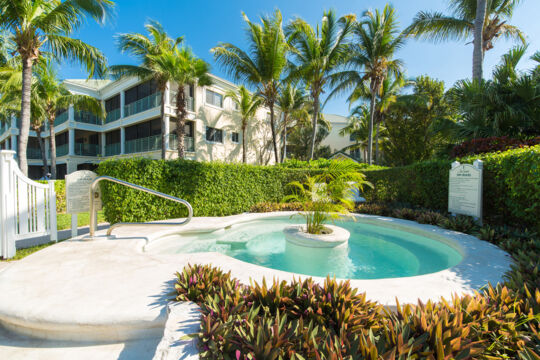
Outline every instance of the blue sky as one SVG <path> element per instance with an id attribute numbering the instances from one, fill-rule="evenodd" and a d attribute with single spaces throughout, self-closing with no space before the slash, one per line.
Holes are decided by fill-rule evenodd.
<path id="1" fill-rule="evenodd" d="M 272 13 L 277 7 L 281 10 L 286 21 L 295 17 L 301 17 L 313 24 L 319 22 L 324 9 L 335 9 L 339 15 L 354 13 L 359 16 L 367 9 L 382 8 L 387 2 L 380 0 L 276 0 L 272 1 L 264 0 L 207 0 L 203 1 L 171 0 L 116 0 L 116 14 L 113 20 L 103 27 L 89 21 L 76 35 L 83 40 L 101 49 L 107 57 L 110 64 L 134 63 L 132 59 L 117 50 L 114 37 L 116 33 L 137 32 L 144 32 L 144 22 L 151 18 L 162 23 L 171 36 L 183 35 L 196 54 L 211 64 L 213 73 L 226 78 L 221 68 L 214 62 L 209 50 L 221 41 L 229 42 L 245 48 L 244 23 L 240 13 L 244 11 L 252 21 L 262 14 Z M 445 81 L 446 87 L 450 87 L 457 80 L 470 77 L 472 58 L 472 44 L 449 42 L 434 44 L 410 39 L 397 55 L 405 62 L 408 77 L 426 74 Z M 511 23 L 520 27 L 527 35 L 530 55 L 540 48 L 540 22 L 538 18 L 540 11 L 540 0 L 522 0 L 513 17 Z M 401 27 L 406 27 L 419 10 L 447 10 L 447 0 L 393 0 L 392 4 L 396 7 Z M 496 43 L 495 48 L 487 53 L 484 66 L 485 77 L 489 77 L 493 66 L 497 64 L 501 57 L 513 44 L 502 39 Z M 326 105 L 324 112 L 347 115 L 349 110 L 348 106 L 343 99 L 335 99 Z M 76 65 L 63 64 L 60 70 L 62 78 L 83 78 L 87 75 Z M 531 62 L 523 60 L 521 68 L 531 67 Z"/>

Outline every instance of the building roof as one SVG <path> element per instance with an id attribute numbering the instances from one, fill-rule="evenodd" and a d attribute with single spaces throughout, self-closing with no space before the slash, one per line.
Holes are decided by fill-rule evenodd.
<path id="1" fill-rule="evenodd" d="M 89 88 L 98 91 L 102 88 L 111 83 L 113 81 L 107 79 L 103 80 L 99 79 L 65 79 L 64 82 Z"/>
<path id="2" fill-rule="evenodd" d="M 344 124 L 348 123 L 349 120 L 348 117 L 343 116 L 335 114 L 324 114 L 324 118 L 332 124 Z"/>

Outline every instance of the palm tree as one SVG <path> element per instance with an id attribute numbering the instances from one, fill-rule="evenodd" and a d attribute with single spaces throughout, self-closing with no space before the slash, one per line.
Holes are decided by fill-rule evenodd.
<path id="1" fill-rule="evenodd" d="M 115 65 L 110 67 L 110 71 L 114 78 L 131 77 L 136 77 L 140 79 L 145 79 L 152 78 L 156 83 L 157 89 L 162 94 L 160 102 L 161 132 L 161 158 L 165 160 L 166 154 L 166 138 L 165 105 L 164 94 L 168 90 L 170 78 L 170 69 L 160 67 L 156 62 L 160 55 L 174 51 L 183 41 L 183 37 L 172 38 L 168 35 L 162 25 L 156 21 L 149 21 L 145 26 L 148 36 L 137 33 L 120 34 L 118 37 L 118 47 L 122 52 L 126 52 L 133 56 L 139 61 L 139 65 Z"/>
<path id="2" fill-rule="evenodd" d="M 281 160 L 283 163 L 287 156 L 287 131 L 290 124 L 291 117 L 297 117 L 301 116 L 300 112 L 306 112 L 307 95 L 303 89 L 288 82 L 287 84 L 281 87 L 278 99 L 278 103 L 280 107 L 282 115 L 283 152 Z"/>
<path id="3" fill-rule="evenodd" d="M 281 78 L 287 63 L 287 55 L 289 47 L 285 39 L 282 23 L 282 16 L 280 11 L 276 10 L 273 17 L 261 17 L 261 24 L 255 24 L 243 13 L 244 19 L 247 25 L 248 50 L 247 52 L 230 43 L 221 43 L 210 51 L 214 54 L 216 61 L 222 65 L 231 77 L 238 81 L 244 82 L 255 87 L 260 95 L 265 101 L 265 105 L 270 111 L 270 125 L 271 129 L 275 163 L 279 163 L 279 159 L 275 123 L 275 105 L 277 100 Z"/>
<path id="4" fill-rule="evenodd" d="M 241 116 L 242 142 L 242 158 L 243 164 L 247 162 L 246 158 L 247 148 L 246 129 L 258 110 L 264 102 L 264 99 L 256 94 L 251 94 L 243 85 L 239 87 L 238 92 L 230 90 L 226 93 L 225 98 L 231 98 Z"/>
<path id="5" fill-rule="evenodd" d="M 430 40 L 437 42 L 451 40 L 465 41 L 473 35 L 473 43 L 482 47 L 474 52 L 473 63 L 473 78 L 478 79 L 478 74 L 481 73 L 482 64 L 485 52 L 493 48 L 496 40 L 500 38 L 519 40 L 525 45 L 525 36 L 517 26 L 507 24 L 520 0 L 450 0 L 449 4 L 450 16 L 440 12 L 432 12 L 422 11 L 417 13 L 412 23 L 404 32 L 407 35 Z M 479 36 L 481 31 L 482 41 L 474 41 Z M 483 21 L 482 31 L 478 29 Z M 482 17 L 482 13 L 485 8 L 485 16 Z M 478 13 L 476 8 L 481 9 Z"/>
<path id="6" fill-rule="evenodd" d="M 378 10 L 365 12 L 362 19 L 357 23 L 354 29 L 354 42 L 350 47 L 350 54 L 347 60 L 351 70 L 332 78 L 332 84 L 336 86 L 332 92 L 333 95 L 346 90 L 356 88 L 367 80 L 369 82 L 370 104 L 370 113 L 368 143 L 368 164 L 372 165 L 373 131 L 376 109 L 376 97 L 379 95 L 385 79 L 390 76 L 397 78 L 401 77 L 402 60 L 393 58 L 395 54 L 404 43 L 404 38 L 398 29 L 397 16 L 394 8 L 387 4 L 382 12 Z"/>
<path id="7" fill-rule="evenodd" d="M 34 91 L 43 103 L 43 110 L 44 116 L 48 119 L 50 134 L 51 179 L 56 179 L 56 143 L 54 125 L 57 113 L 61 110 L 67 110 L 71 104 L 76 109 L 80 111 L 88 111 L 99 117 L 104 118 L 105 114 L 100 101 L 90 96 L 72 94 L 58 78 L 58 73 L 50 61 L 40 63 L 35 67 L 36 81 Z"/>
<path id="8" fill-rule="evenodd" d="M 473 53 L 473 67 L 472 78 L 478 81 L 481 81 L 483 77 L 483 63 L 484 53 L 482 50 L 482 42 L 484 30 L 485 18 L 487 10 L 487 0 L 477 0 L 477 9 L 474 24 L 474 37 L 473 44 L 474 48 Z"/>
<path id="9" fill-rule="evenodd" d="M 104 22 L 112 10 L 114 3 L 110 0 L 0 0 L 0 27 L 10 32 L 10 38 L 14 43 L 22 65 L 21 125 L 19 138 L 18 151 L 19 166 L 25 175 L 28 171 L 26 153 L 31 117 L 31 97 L 32 67 L 36 60 L 45 53 L 57 59 L 75 60 L 83 64 L 88 71 L 90 77 L 103 75 L 106 61 L 104 56 L 98 49 L 91 46 L 78 39 L 74 39 L 69 36 L 84 23 L 86 16 L 90 16 L 100 23 Z"/>
<path id="10" fill-rule="evenodd" d="M 367 159 L 366 151 L 367 147 L 369 131 L 369 108 L 366 104 L 362 104 L 352 109 L 347 125 L 339 131 L 339 135 L 344 136 L 349 135 L 355 142 L 355 144 L 348 146 L 340 151 L 362 149 L 364 156 L 363 155 L 364 160 Z"/>
<path id="11" fill-rule="evenodd" d="M 312 133 L 309 160 L 313 159 L 319 114 L 322 107 L 320 97 L 332 76 L 336 76 L 342 66 L 347 55 L 348 46 L 347 39 L 352 30 L 355 19 L 354 15 L 346 15 L 338 19 L 334 11 L 329 11 L 324 13 L 320 26 L 315 29 L 305 21 L 301 19 L 294 20 L 286 28 L 287 35 L 290 43 L 294 48 L 292 52 L 295 63 L 291 70 L 290 79 L 303 80 L 308 85 L 314 108 L 312 123 Z"/>
<path id="12" fill-rule="evenodd" d="M 380 90 L 376 97 L 374 125 L 376 127 L 375 134 L 375 162 L 378 166 L 380 159 L 380 152 L 379 152 L 381 125 L 384 124 L 384 118 L 391 105 L 396 102 L 398 96 L 405 85 L 411 84 L 411 82 L 406 82 L 402 76 L 395 77 L 393 76 L 389 76 L 384 79 L 381 85 Z M 359 100 L 363 102 L 371 99 L 370 87 L 368 81 L 364 81 L 355 88 L 347 100 L 348 102 L 353 103 Z"/>
<path id="13" fill-rule="evenodd" d="M 201 86 L 206 86 L 213 83 L 209 75 L 209 65 L 201 59 L 197 58 L 189 48 L 177 46 L 170 50 L 165 50 L 159 54 L 147 56 L 151 62 L 153 71 L 159 75 L 160 79 L 166 83 L 173 81 L 178 85 L 175 102 L 176 106 L 176 121 L 177 149 L 179 158 L 184 158 L 185 152 L 184 135 L 185 137 L 185 123 L 187 115 L 187 104 L 185 90 L 186 86 L 193 86 L 198 83 Z"/>

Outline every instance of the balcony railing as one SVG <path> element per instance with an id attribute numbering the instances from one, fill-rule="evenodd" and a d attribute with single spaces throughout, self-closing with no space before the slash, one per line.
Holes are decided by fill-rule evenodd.
<path id="1" fill-rule="evenodd" d="M 76 155 L 85 156 L 97 156 L 99 153 L 99 145 L 97 144 L 79 143 L 75 143 L 75 153 Z"/>
<path id="2" fill-rule="evenodd" d="M 100 125 L 102 124 L 101 118 L 100 120 L 98 117 L 91 113 L 86 111 L 76 111 L 75 114 L 74 118 L 76 122 L 81 122 L 83 123 Z"/>
<path id="3" fill-rule="evenodd" d="M 153 151 L 157 150 L 161 148 L 161 134 L 153 136 L 142 138 L 126 141 L 125 146 L 125 153 L 133 153 Z"/>
<path id="4" fill-rule="evenodd" d="M 69 116 L 68 111 L 65 111 L 60 114 L 56 116 L 54 123 L 55 126 L 57 126 L 67 121 Z"/>
<path id="5" fill-rule="evenodd" d="M 190 152 L 194 152 L 195 150 L 194 138 L 192 137 L 185 136 L 184 139 L 184 145 L 185 151 Z M 178 146 L 177 138 L 177 134 L 170 134 L 169 141 L 169 149 L 172 150 L 176 150 Z"/>
<path id="6" fill-rule="evenodd" d="M 119 143 L 111 143 L 113 144 L 109 144 L 105 145 L 105 156 L 111 156 L 120 154 L 121 150 L 121 144 Z"/>
<path id="7" fill-rule="evenodd" d="M 146 97 L 124 106 L 124 116 L 126 117 L 138 113 L 145 111 L 152 108 L 160 106 L 161 102 L 161 95 L 160 91 L 150 95 Z"/>
<path id="8" fill-rule="evenodd" d="M 56 156 L 59 157 L 67 155 L 69 152 L 69 146 L 68 144 L 64 144 L 56 147 Z"/>
<path id="9" fill-rule="evenodd" d="M 28 147 L 27 150 L 27 158 L 30 159 L 42 159 L 42 155 L 41 150 L 40 148 L 32 148 Z"/>
<path id="10" fill-rule="evenodd" d="M 119 108 L 117 109 L 116 109 L 108 111 L 106 117 L 105 122 L 108 123 L 118 120 L 121 116 L 121 109 Z"/>
<path id="11" fill-rule="evenodd" d="M 6 122 L 0 122 L 0 135 L 4 134 L 4 132 L 6 132 L 9 128 L 9 124 Z"/>
<path id="12" fill-rule="evenodd" d="M 194 98 L 190 97 L 186 97 L 187 109 L 189 111 L 194 111 Z M 176 97 L 176 92 L 172 91 L 171 90 L 170 97 L 170 105 L 176 107 L 176 102 L 177 104 Z"/>

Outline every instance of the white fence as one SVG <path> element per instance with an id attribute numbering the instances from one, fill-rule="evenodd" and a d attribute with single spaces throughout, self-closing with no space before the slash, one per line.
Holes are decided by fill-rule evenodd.
<path id="1" fill-rule="evenodd" d="M 54 181 L 44 184 L 33 181 L 22 174 L 14 158 L 15 151 L 2 150 L 0 156 L 0 257 L 7 258 L 14 257 L 16 250 L 15 244 L 17 240 L 48 235 L 51 241 L 57 241 L 56 204 L 56 196 L 54 186 Z"/>

